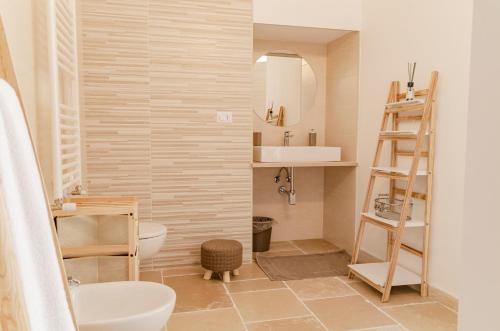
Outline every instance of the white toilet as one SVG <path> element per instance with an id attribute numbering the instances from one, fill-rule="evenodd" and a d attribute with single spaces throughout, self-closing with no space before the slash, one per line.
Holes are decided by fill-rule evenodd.
<path id="1" fill-rule="evenodd" d="M 167 233 L 167 229 L 164 225 L 156 223 L 150 222 L 141 222 L 139 225 L 139 259 L 144 259 L 149 258 L 153 256 L 159 252 L 166 238 Z"/>
<path id="2" fill-rule="evenodd" d="M 71 286 L 71 294 L 73 306 L 80 331 L 161 331 L 173 312 L 176 300 L 176 295 L 173 289 L 159 283 L 135 281 L 97 283 Z"/>

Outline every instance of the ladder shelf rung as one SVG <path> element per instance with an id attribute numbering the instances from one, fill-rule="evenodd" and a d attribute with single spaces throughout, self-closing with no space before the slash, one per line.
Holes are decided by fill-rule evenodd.
<path id="1" fill-rule="evenodd" d="M 423 257 L 423 253 L 422 251 L 408 245 L 403 243 L 401 243 L 401 249 L 405 250 L 406 251 L 419 257 Z"/>
<path id="2" fill-rule="evenodd" d="M 391 226 L 391 227 L 396 228 L 400 225 L 398 220 L 392 220 L 381 217 L 375 214 L 375 212 L 371 211 L 372 212 L 367 212 L 361 213 L 362 216 L 376 223 L 378 223 Z M 405 223 L 405 228 L 409 228 L 422 227 L 426 224 L 423 221 L 411 219 L 412 220 L 407 220 Z"/>
<path id="3" fill-rule="evenodd" d="M 421 115 L 416 115 L 414 116 L 400 116 L 396 117 L 395 121 L 399 123 L 404 122 L 414 122 L 423 120 Z"/>
<path id="4" fill-rule="evenodd" d="M 423 105 L 425 104 L 423 100 L 418 99 L 414 99 L 409 101 L 406 100 L 388 103 L 386 105 L 386 109 L 397 108 L 403 108 L 407 106 L 416 105 Z"/>
<path id="5" fill-rule="evenodd" d="M 396 140 L 413 140 L 417 138 L 417 132 L 411 131 L 381 131 L 379 134 L 379 138 L 381 139 Z"/>
<path id="6" fill-rule="evenodd" d="M 429 91 L 429 89 L 422 89 L 420 90 L 416 90 L 414 93 L 415 97 L 423 96 L 427 96 Z M 397 98 L 398 96 L 398 100 L 406 98 L 406 92 L 402 92 L 404 93 L 398 93 Z"/>
<path id="7" fill-rule="evenodd" d="M 410 169 L 407 169 L 395 167 L 372 167 L 371 169 L 376 172 L 382 175 L 392 174 L 396 174 L 404 177 L 405 176 L 409 176 Z M 416 175 L 419 176 L 426 176 L 427 172 L 424 170 L 417 170 Z"/>
<path id="8" fill-rule="evenodd" d="M 387 104 L 384 110 L 388 113 L 413 112 L 411 111 L 423 111 L 425 107 L 425 104 L 421 102 L 416 102 L 412 103 L 406 103 L 402 104 L 402 103 Z"/>
<path id="9" fill-rule="evenodd" d="M 357 276 L 364 279 L 368 280 L 375 285 L 384 288 L 387 277 L 390 264 L 389 262 L 382 262 L 380 263 L 376 263 L 354 264 L 348 266 L 353 273 Z M 421 277 L 417 274 L 398 265 L 397 264 L 392 284 L 392 286 L 412 285 L 421 284 Z"/>
<path id="10" fill-rule="evenodd" d="M 427 193 L 415 192 L 416 191 L 412 192 L 412 198 L 422 200 L 427 200 Z M 403 196 L 406 194 L 406 190 L 405 189 L 396 187 L 396 188 L 393 189 L 395 194 Z"/>
<path id="11" fill-rule="evenodd" d="M 402 156 L 413 157 L 414 155 L 414 151 L 412 150 L 396 150 L 395 153 L 398 156 Z M 420 157 L 424 158 L 428 157 L 428 153 L 427 151 L 423 151 L 422 153 L 421 151 Z"/>

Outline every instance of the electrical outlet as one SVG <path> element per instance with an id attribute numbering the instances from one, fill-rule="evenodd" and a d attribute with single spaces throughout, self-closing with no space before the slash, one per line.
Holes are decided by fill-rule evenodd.
<path id="1" fill-rule="evenodd" d="M 221 111 L 217 111 L 217 122 L 220 123 L 232 123 L 232 112 Z"/>

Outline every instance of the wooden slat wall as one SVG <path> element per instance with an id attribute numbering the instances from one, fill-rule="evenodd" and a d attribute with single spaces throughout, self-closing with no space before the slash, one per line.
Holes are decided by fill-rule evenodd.
<path id="1" fill-rule="evenodd" d="M 80 44 L 82 92 L 82 126 L 84 141 L 84 167 L 87 188 L 90 193 L 101 193 L 109 195 L 133 195 L 139 198 L 141 219 L 145 221 L 151 220 L 151 198 L 150 107 L 148 39 L 148 7 L 143 0 L 110 1 L 92 0 L 84 0 L 80 2 Z"/>
<path id="2" fill-rule="evenodd" d="M 152 260 L 154 268 L 199 263 L 199 246 L 205 240 L 215 238 L 229 238 L 241 241 L 245 249 L 245 260 L 251 260 L 251 137 L 252 4 L 250 0 L 133 0 L 119 1 L 81 0 L 82 61 L 85 142 L 87 165 L 86 170 L 89 192 L 136 195 L 141 199 L 140 221 L 153 221 L 166 224 L 168 228 L 167 242 L 160 254 Z M 216 123 L 216 111 L 233 111 L 233 124 Z"/>

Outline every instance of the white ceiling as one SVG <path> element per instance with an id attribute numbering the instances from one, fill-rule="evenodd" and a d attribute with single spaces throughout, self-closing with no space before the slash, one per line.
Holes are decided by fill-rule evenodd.
<path id="1" fill-rule="evenodd" d="M 268 24 L 254 23 L 254 39 L 287 41 L 294 42 L 302 42 L 326 44 L 352 31 L 329 29 L 303 27 L 291 26 Z"/>

